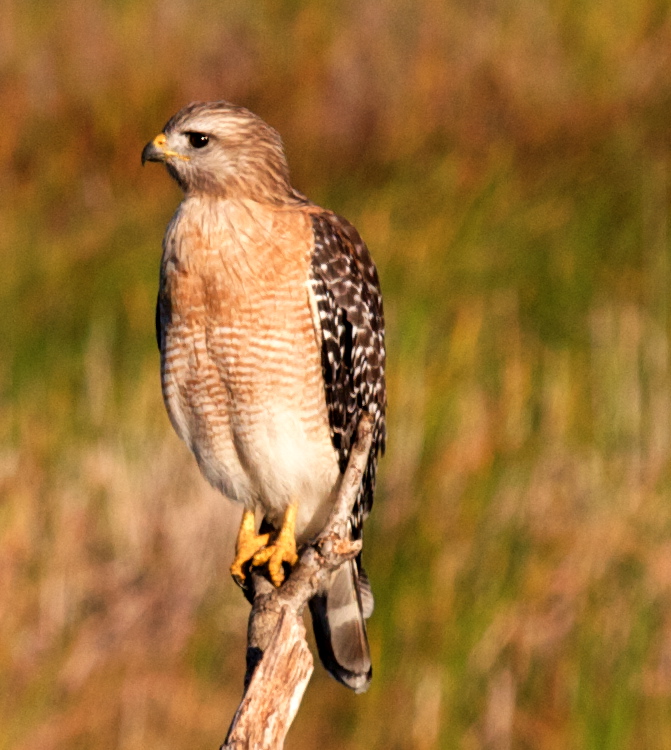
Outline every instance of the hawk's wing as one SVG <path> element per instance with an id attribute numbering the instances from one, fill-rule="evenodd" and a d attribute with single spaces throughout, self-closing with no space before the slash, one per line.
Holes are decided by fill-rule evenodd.
<path id="1" fill-rule="evenodd" d="M 311 267 L 311 284 L 318 310 L 322 342 L 322 365 L 332 442 L 339 455 L 341 472 L 346 468 L 351 445 L 362 413 L 368 411 L 374 418 L 372 447 L 359 496 L 353 510 L 352 529 L 355 537 L 360 536 L 361 526 L 372 506 L 378 455 L 384 452 L 386 433 L 385 417 L 386 407 L 384 324 L 383 307 L 378 274 L 367 247 L 354 227 L 344 219 L 328 211 L 313 215 L 314 250 Z"/>
<path id="2" fill-rule="evenodd" d="M 338 453 L 341 472 L 346 468 L 352 443 L 361 415 L 368 411 L 373 417 L 373 443 L 350 521 L 353 538 L 361 538 L 363 522 L 372 507 L 377 459 L 385 445 L 385 413 L 386 409 L 384 323 L 382 301 L 377 271 L 366 246 L 353 226 L 340 217 L 327 211 L 312 215 L 314 243 L 310 279 L 321 335 L 323 376 L 332 443 Z M 314 597 L 310 602 L 316 642 L 321 660 L 326 668 L 336 679 L 358 692 L 367 690 L 372 673 L 365 621 L 373 610 L 373 596 L 359 557 L 354 561 L 349 561 L 332 573 L 323 593 Z"/>

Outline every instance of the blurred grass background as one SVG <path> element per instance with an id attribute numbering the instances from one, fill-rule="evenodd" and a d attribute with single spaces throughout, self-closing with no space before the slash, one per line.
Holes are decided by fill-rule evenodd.
<path id="1" fill-rule="evenodd" d="M 211 3 L 204 0 L 4 0 L 0 6 L 0 394 L 0 750 L 215 748 L 222 740 L 241 691 L 247 607 L 227 574 L 239 511 L 208 488 L 169 425 L 161 402 L 153 325 L 161 237 L 180 193 L 159 169 L 140 171 L 140 150 L 174 112 L 190 100 L 224 98 L 250 107 L 282 132 L 297 188 L 356 223 L 379 264 L 388 320 L 390 432 L 365 554 L 378 603 L 369 627 L 376 672 L 369 694 L 355 697 L 316 670 L 287 743 L 291 748 L 541 748 L 671 748 L 671 376 L 669 356 L 669 191 L 671 144 L 671 4 L 662 0 L 499 0 L 305 0 Z"/>

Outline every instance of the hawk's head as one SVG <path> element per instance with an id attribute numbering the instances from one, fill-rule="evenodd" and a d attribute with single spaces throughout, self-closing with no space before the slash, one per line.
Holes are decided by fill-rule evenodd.
<path id="1" fill-rule="evenodd" d="M 277 132 L 249 110 L 223 101 L 206 103 L 192 103 L 180 111 L 169 120 L 161 133 L 145 146 L 142 153 L 142 163 L 149 161 L 164 162 L 170 174 L 186 193 L 202 193 L 234 197 L 247 197 L 262 201 L 283 202 L 293 195 L 281 138 Z"/>

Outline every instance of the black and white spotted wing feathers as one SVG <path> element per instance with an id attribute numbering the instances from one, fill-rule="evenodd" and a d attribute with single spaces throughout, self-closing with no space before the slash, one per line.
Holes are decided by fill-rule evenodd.
<path id="1" fill-rule="evenodd" d="M 384 452 L 386 433 L 385 419 L 386 403 L 384 325 L 383 307 L 377 270 L 366 246 L 353 226 L 337 215 L 326 212 L 313 216 L 314 250 L 311 269 L 311 283 L 319 314 L 322 337 L 322 365 L 332 442 L 339 455 L 341 472 L 346 467 L 352 442 L 362 413 L 369 412 L 374 418 L 372 447 L 359 496 L 353 510 L 352 530 L 355 537 L 360 536 L 361 525 L 372 507 L 378 456 Z"/>
<path id="2" fill-rule="evenodd" d="M 332 213 L 324 212 L 313 216 L 314 247 L 310 280 L 319 318 L 322 346 L 322 367 L 332 443 L 338 454 L 341 472 L 345 470 L 361 414 L 368 411 L 374 418 L 372 447 L 350 520 L 352 538 L 361 538 L 363 522 L 372 507 L 377 460 L 385 445 L 385 413 L 386 409 L 384 327 L 382 301 L 377 272 L 366 246 L 350 223 Z M 365 621 L 373 610 L 373 596 L 359 556 L 333 572 L 325 591 L 310 601 L 316 643 L 322 663 L 336 679 L 357 692 L 366 690 L 371 681 L 372 671 Z"/>

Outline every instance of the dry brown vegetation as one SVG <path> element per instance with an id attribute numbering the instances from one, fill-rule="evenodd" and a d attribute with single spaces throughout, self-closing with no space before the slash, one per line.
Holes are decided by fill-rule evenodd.
<path id="1" fill-rule="evenodd" d="M 192 99 L 225 98 L 249 106 L 278 128 L 285 139 L 297 187 L 356 222 L 379 263 L 388 317 L 390 436 L 364 552 L 378 601 L 370 627 L 376 674 L 369 694 L 356 697 L 316 672 L 288 741 L 294 748 L 671 748 L 671 423 L 668 295 L 671 78 L 671 9 L 666 2 L 472 2 L 407 1 L 210 3 L 6 0 L 0 7 L 0 303 L 0 750 L 214 748 L 221 742 L 240 693 L 247 607 L 227 575 L 238 511 L 206 486 L 163 415 L 152 327 L 160 238 L 180 195 L 164 175 L 140 171 L 139 151 L 176 109 Z"/>

